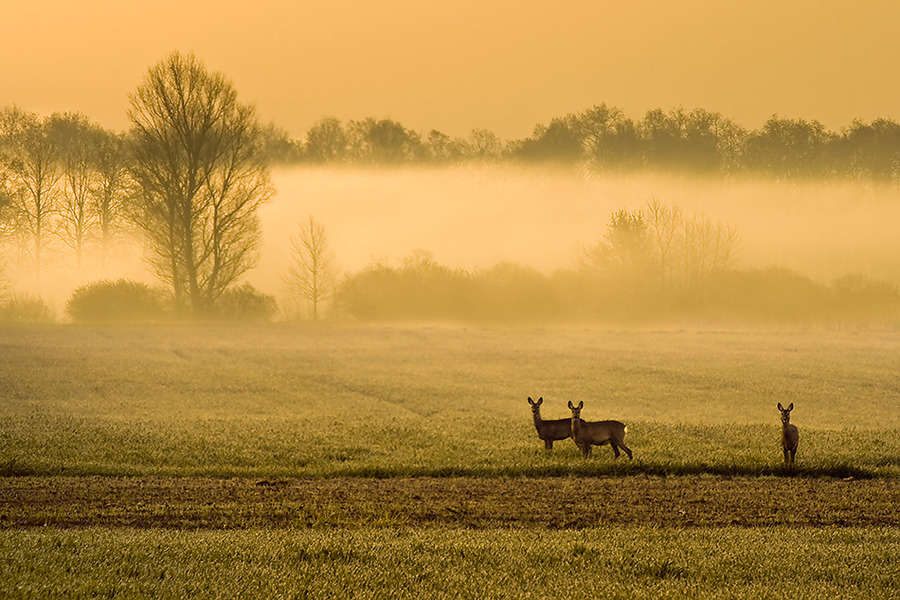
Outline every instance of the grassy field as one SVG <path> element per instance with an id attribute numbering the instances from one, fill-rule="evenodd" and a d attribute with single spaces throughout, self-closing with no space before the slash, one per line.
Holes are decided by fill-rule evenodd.
<path id="1" fill-rule="evenodd" d="M 789 598 L 894 598 L 900 573 L 900 529 L 802 530 L 779 528 L 706 530 L 678 530 L 641 527 L 614 527 L 576 532 L 521 530 L 484 531 L 434 530 L 311 530 L 297 533 L 278 530 L 180 532 L 115 529 L 0 531 L 0 546 L 4 559 L 0 596 L 7 598 L 65 597 L 70 598 L 511 598 L 723 598 L 742 599 Z"/>
<path id="2" fill-rule="evenodd" d="M 607 331 L 592 329 L 375 326 L 168 326 L 0 328 L 0 597 L 296 597 L 531 597 L 591 598 L 727 597 L 732 598 L 894 597 L 900 561 L 900 332 Z M 567 418 L 566 401 L 585 401 L 584 418 L 624 420 L 635 461 L 613 460 L 610 448 L 597 448 L 586 462 L 567 439 L 545 454 L 532 425 L 527 397 L 544 397 L 544 418 Z M 802 438 L 794 470 L 782 465 L 777 402 L 792 403 Z"/>
<path id="3" fill-rule="evenodd" d="M 83 328 L 64 327 L 0 330 L 0 428 L 0 474 L 133 475 L 181 475 L 285 477 L 452 475 L 495 476 L 589 474 L 712 474 L 762 475 L 782 472 L 777 402 L 796 404 L 793 419 L 802 432 L 796 472 L 809 475 L 896 477 L 900 472 L 900 333 L 609 332 L 592 330 L 511 330 L 393 327 L 187 327 Z M 571 441 L 558 442 L 552 457 L 545 456 L 532 424 L 526 397 L 544 397 L 543 418 L 568 418 L 567 400 L 584 401 L 586 420 L 613 418 L 626 422 L 636 461 L 612 461 L 609 448 L 597 448 L 591 461 L 582 461 Z"/>

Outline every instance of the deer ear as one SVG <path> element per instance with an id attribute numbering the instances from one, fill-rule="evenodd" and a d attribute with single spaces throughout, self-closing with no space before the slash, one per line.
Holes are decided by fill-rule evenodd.
<path id="1" fill-rule="evenodd" d="M 534 403 L 531 397 L 528 397 L 527 400 L 529 404 L 534 405 Z"/>
<path id="2" fill-rule="evenodd" d="M 543 404 L 542 403 L 543 400 L 542 397 L 540 397 L 537 402 L 537 405 Z"/>
<path id="3" fill-rule="evenodd" d="M 584 403 L 582 402 L 584 401 L 580 401 L 578 407 L 576 408 L 580 409 L 583 408 Z"/>
<path id="4" fill-rule="evenodd" d="M 790 411 L 792 411 L 794 407 L 793 403 L 790 403 L 790 404 L 787 410 Z"/>
<path id="5" fill-rule="evenodd" d="M 576 409 L 575 408 L 571 401 L 568 401 L 568 407 L 572 410 Z"/>
<path id="6" fill-rule="evenodd" d="M 779 402 L 777 406 L 778 410 L 783 411 L 784 409 L 781 403 Z"/>

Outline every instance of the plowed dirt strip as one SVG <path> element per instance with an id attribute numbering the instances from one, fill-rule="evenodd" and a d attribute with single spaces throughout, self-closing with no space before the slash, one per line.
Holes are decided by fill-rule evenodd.
<path id="1" fill-rule="evenodd" d="M 55 527 L 117 527 L 205 529 L 340 527 L 396 527 L 533 528 L 583 528 L 609 524 L 649 524 L 667 527 L 720 526 L 900 526 L 900 483 L 892 480 L 852 480 L 769 478 L 720 478 L 703 476 L 664 478 L 597 478 L 489 479 L 465 478 L 264 480 L 192 478 L 20 477 L 0 479 L 0 528 Z"/>

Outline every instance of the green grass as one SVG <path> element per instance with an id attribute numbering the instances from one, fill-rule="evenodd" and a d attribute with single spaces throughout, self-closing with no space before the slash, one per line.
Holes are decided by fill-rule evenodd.
<path id="1" fill-rule="evenodd" d="M 656 332 L 579 329 L 504 329 L 340 326 L 298 327 L 272 325 L 256 327 L 159 326 L 108 328 L 65 326 L 0 329 L 0 475 L 59 474 L 257 476 L 542 475 L 621 473 L 765 475 L 782 472 L 777 402 L 795 402 L 794 420 L 802 432 L 796 474 L 863 477 L 900 475 L 900 377 L 897 373 L 900 333 Z M 544 418 L 567 418 L 567 400 L 585 400 L 585 419 L 617 418 L 627 423 L 636 461 L 612 461 L 609 447 L 595 448 L 592 460 L 582 461 L 571 440 L 559 442 L 552 456 L 545 455 L 533 427 L 526 396 L 544 396 Z"/>
<path id="2" fill-rule="evenodd" d="M 163 326 L 105 327 L 52 326 L 0 329 L 0 475 L 79 475 L 293 477 L 459 475 L 486 477 L 594 475 L 798 475 L 806 477 L 900 477 L 900 333 L 629 331 L 380 326 L 271 326 L 252 327 Z M 559 598 L 890 598 L 900 574 L 900 532 L 895 528 L 700 527 L 692 529 L 621 526 L 575 530 L 516 528 L 373 527 L 363 526 L 235 530 L 0 528 L 0 598 L 334 598 L 550 597 Z M 592 460 L 583 461 L 570 440 L 558 442 L 551 456 L 544 453 L 531 423 L 527 397 L 544 396 L 544 418 L 567 418 L 566 401 L 585 400 L 585 419 L 617 418 L 627 423 L 635 461 L 613 461 L 609 447 L 595 448 Z M 797 467 L 789 472 L 781 464 L 777 403 L 795 403 L 794 420 L 802 432 Z"/>
<path id="3" fill-rule="evenodd" d="M 689 530 L 615 527 L 578 531 L 492 530 L 344 530 L 192 532 L 116 529 L 0 531 L 0 596 L 7 598 L 398 598 L 766 598 L 894 598 L 900 573 L 900 530 L 875 528 L 814 530 L 785 528 Z"/>
<path id="4" fill-rule="evenodd" d="M 447 424 L 439 431 L 421 431 L 416 426 L 358 422 L 313 429 L 301 418 L 191 419 L 176 422 L 55 417 L 4 419 L 0 457 L 0 475 L 59 475 L 267 477 L 316 477 L 473 476 L 477 477 L 595 475 L 686 475 L 703 473 L 725 475 L 797 475 L 843 477 L 896 477 L 900 472 L 900 430 L 805 430 L 800 457 L 793 470 L 783 467 L 777 429 L 759 425 L 723 425 L 718 427 L 632 422 L 627 440 L 636 458 L 614 460 L 609 446 L 594 448 L 592 458 L 584 461 L 571 440 L 559 441 L 549 456 L 531 428 L 510 421 L 505 435 L 487 425 Z M 858 436 L 865 435 L 869 446 L 859 449 Z"/>

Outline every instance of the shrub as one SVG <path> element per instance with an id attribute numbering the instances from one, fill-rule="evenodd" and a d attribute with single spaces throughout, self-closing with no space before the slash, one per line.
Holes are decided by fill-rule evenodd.
<path id="1" fill-rule="evenodd" d="M 83 285 L 75 290 L 68 302 L 66 312 L 74 321 L 91 322 L 132 321 L 160 319 L 165 313 L 165 293 L 160 289 L 141 283 L 125 279 L 121 279 L 115 282 L 104 280 Z"/>
<path id="2" fill-rule="evenodd" d="M 0 322 L 5 323 L 51 323 L 55 321 L 55 312 L 44 300 L 36 296 L 24 295 L 14 295 L 4 302 L 0 303 Z"/>
<path id="3" fill-rule="evenodd" d="M 260 292 L 247 282 L 238 287 L 227 289 L 219 298 L 215 305 L 214 314 L 218 317 L 233 320 L 254 320 L 258 321 L 271 320 L 277 311 L 277 305 L 274 296 Z"/>

